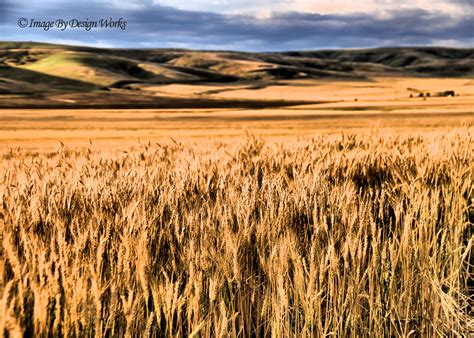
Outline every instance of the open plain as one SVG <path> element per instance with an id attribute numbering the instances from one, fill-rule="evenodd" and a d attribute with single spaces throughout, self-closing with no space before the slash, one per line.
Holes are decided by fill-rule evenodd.
<path id="1" fill-rule="evenodd" d="M 205 94 L 211 86 L 165 85 L 159 90 L 167 95 L 205 96 L 212 100 L 226 99 L 233 100 L 278 100 L 283 98 L 287 101 L 299 102 L 298 105 L 282 107 L 240 108 L 129 108 L 88 109 L 66 108 L 5 108 L 0 111 L 0 148 L 20 146 L 30 148 L 39 146 L 56 147 L 60 141 L 71 146 L 105 145 L 109 146 L 133 144 L 139 139 L 143 141 L 166 141 L 171 137 L 185 141 L 233 140 L 250 133 L 267 138 L 280 138 L 311 137 L 317 134 L 348 133 L 388 129 L 392 131 L 411 133 L 433 130 L 443 131 L 455 127 L 472 126 L 474 122 L 474 81 L 469 79 L 420 78 L 376 78 L 369 81 L 336 81 L 324 80 L 288 81 L 260 89 L 236 89 L 231 86 L 213 85 L 211 93 Z M 434 95 L 449 90 L 454 91 L 456 96 L 438 97 Z M 419 93 L 431 93 L 431 97 L 419 97 Z"/>

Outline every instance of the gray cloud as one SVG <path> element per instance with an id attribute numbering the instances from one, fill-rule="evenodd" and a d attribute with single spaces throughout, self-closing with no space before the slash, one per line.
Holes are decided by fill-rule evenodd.
<path id="1" fill-rule="evenodd" d="M 474 0 L 454 0 L 453 2 L 457 4 L 468 6 L 470 6 L 472 11 L 472 6 L 474 6 Z"/>
<path id="2" fill-rule="evenodd" d="M 309 49 L 345 47 L 365 47 L 395 45 L 428 45 L 450 41 L 462 46 L 472 46 L 473 40 L 472 33 L 473 29 L 472 18 L 468 17 L 453 18 L 447 14 L 430 12 L 419 9 L 393 11 L 389 17 L 380 18 L 370 14 L 325 15 L 293 12 L 276 14 L 265 20 L 243 15 L 226 15 L 209 12 L 187 11 L 165 6 L 153 5 L 125 10 L 98 2 L 78 3 L 50 2 L 49 6 L 35 9 L 21 8 L 9 13 L 6 22 L 7 37 L 18 40 L 67 41 L 80 42 L 85 45 L 102 43 L 119 47 L 181 47 L 217 49 L 270 50 Z M 105 29 L 99 29 L 90 31 L 74 30 L 59 31 L 53 30 L 47 32 L 30 29 L 21 29 L 15 25 L 19 16 L 41 20 L 61 18 L 69 19 L 73 18 L 94 20 L 106 17 L 118 18 L 123 16 L 127 21 L 126 31 Z"/>
<path id="3" fill-rule="evenodd" d="M 4 24 L 8 17 L 8 16 L 12 11 L 14 4 L 15 3 L 9 0 L 0 0 L 0 26 Z"/>

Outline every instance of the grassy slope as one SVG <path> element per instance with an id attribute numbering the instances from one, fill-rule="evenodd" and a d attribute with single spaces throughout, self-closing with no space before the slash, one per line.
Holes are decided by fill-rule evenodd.
<path id="1" fill-rule="evenodd" d="M 219 83 L 223 84 L 244 83 L 263 86 L 274 81 L 292 79 L 368 79 L 375 76 L 425 76 L 472 77 L 474 73 L 474 53 L 472 49 L 420 48 L 386 48 L 382 49 L 273 53 L 257 53 L 210 51 L 199 51 L 160 49 L 139 50 L 125 49 L 107 49 L 28 43 L 2 42 L 0 49 L 0 92 L 5 94 L 30 92 L 45 93 L 49 90 L 72 92 L 94 91 L 102 87 L 123 88 L 134 82 L 144 85 L 179 83 Z M 141 95 L 145 98 L 149 93 L 140 91 L 132 95 Z M 124 98 L 131 95 L 123 91 Z"/>

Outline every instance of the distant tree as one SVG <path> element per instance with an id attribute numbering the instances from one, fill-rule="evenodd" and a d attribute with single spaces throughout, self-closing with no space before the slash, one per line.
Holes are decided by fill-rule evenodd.
<path id="1" fill-rule="evenodd" d="M 449 97 L 453 97 L 456 96 L 455 92 L 452 90 L 448 90 L 444 92 L 443 91 L 443 96 Z"/>

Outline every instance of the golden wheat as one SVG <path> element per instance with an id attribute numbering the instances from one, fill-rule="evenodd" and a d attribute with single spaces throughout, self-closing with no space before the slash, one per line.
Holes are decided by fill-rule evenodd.
<path id="1" fill-rule="evenodd" d="M 239 145 L 214 144 L 203 147 L 174 143 L 137 145 L 123 152 L 60 148 L 56 152 L 42 155 L 13 149 L 0 155 L 0 332 L 6 336 L 26 335 L 45 336 L 258 336 L 293 337 L 353 336 L 468 335 L 472 330 L 472 238 L 474 183 L 473 141 L 467 128 L 438 138 L 431 136 L 361 134 L 312 139 L 292 144 L 267 144 L 252 136 Z"/>

